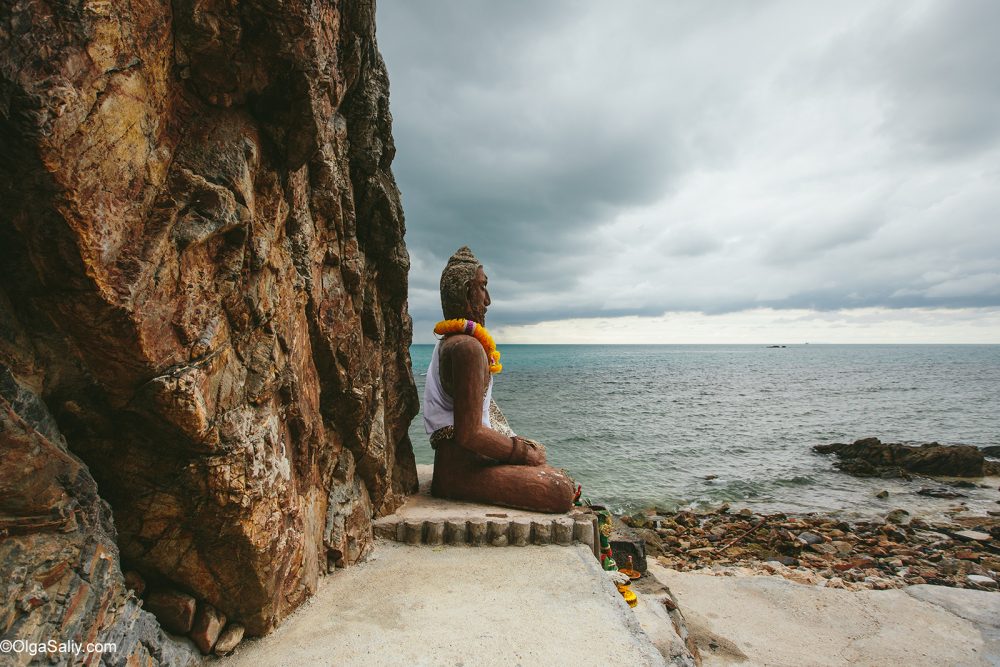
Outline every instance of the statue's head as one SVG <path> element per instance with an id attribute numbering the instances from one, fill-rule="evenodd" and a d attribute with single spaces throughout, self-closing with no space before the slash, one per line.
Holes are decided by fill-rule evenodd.
<path id="1" fill-rule="evenodd" d="M 487 278 L 481 264 L 468 247 L 464 246 L 451 256 L 441 276 L 440 289 L 443 314 L 445 319 L 463 318 L 473 320 L 484 326 L 487 308 L 491 303 L 487 287 Z"/>

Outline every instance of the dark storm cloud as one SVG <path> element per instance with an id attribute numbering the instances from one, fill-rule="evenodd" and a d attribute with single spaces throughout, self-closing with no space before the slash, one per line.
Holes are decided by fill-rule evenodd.
<path id="1" fill-rule="evenodd" d="M 389 69 L 397 154 L 394 169 L 402 193 L 412 262 L 410 306 L 418 341 L 439 315 L 437 281 L 445 260 L 460 245 L 469 244 L 488 268 L 492 293 L 491 324 L 528 324 L 542 320 L 660 314 L 667 310 L 718 313 L 754 308 L 973 307 L 1000 305 L 1000 91 L 999 2 L 849 3 L 826 7 L 810 3 L 510 2 L 381 0 L 377 36 Z"/>

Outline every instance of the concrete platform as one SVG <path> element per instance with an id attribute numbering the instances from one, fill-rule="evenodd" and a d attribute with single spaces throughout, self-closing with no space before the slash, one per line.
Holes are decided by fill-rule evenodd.
<path id="1" fill-rule="evenodd" d="M 1000 665 L 1000 593 L 956 589 L 926 585 L 897 590 L 851 592 L 798 584 L 779 577 L 756 576 L 742 577 L 721 576 L 673 571 L 651 562 L 649 572 L 668 587 L 682 609 L 688 630 L 699 647 L 704 667 L 729 664 L 783 666 L 905 665 L 909 667 L 951 665 Z"/>
<path id="2" fill-rule="evenodd" d="M 519 549 L 468 549 L 403 545 L 381 541 L 370 561 L 325 577 L 316 596 L 267 637 L 243 643 L 234 654 L 219 661 L 226 667 L 281 665 L 531 665 L 626 666 L 666 664 L 586 546 L 578 545 L 560 549 L 529 546 Z"/>
<path id="3" fill-rule="evenodd" d="M 541 545 L 554 544 L 558 545 L 585 544 L 595 553 L 598 544 L 596 516 L 589 509 L 577 508 L 564 515 L 539 513 L 481 504 L 439 499 L 430 496 L 430 486 L 433 470 L 432 465 L 418 465 L 417 469 L 420 482 L 420 492 L 407 499 L 406 503 L 393 514 L 377 520 L 374 525 L 375 534 L 382 539 L 416 545 L 525 546 L 529 544 Z"/>

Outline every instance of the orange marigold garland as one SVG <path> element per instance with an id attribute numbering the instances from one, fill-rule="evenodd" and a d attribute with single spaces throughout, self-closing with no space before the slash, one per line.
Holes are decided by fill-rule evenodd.
<path id="1" fill-rule="evenodd" d="M 494 340 L 486 328 L 471 320 L 460 318 L 440 321 L 435 325 L 434 334 L 441 335 L 463 333 L 473 336 L 483 346 L 488 358 L 490 372 L 494 374 L 502 372 L 502 366 L 499 361 L 501 355 L 497 348 Z"/>

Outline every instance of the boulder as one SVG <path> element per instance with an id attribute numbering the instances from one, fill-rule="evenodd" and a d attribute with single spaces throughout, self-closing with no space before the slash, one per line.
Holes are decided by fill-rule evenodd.
<path id="1" fill-rule="evenodd" d="M 980 477 L 1000 469 L 996 464 L 986 461 L 981 449 L 968 445 L 942 445 L 935 442 L 917 446 L 883 443 L 877 438 L 865 438 L 850 444 L 836 443 L 814 446 L 813 450 L 818 453 L 836 455 L 839 459 L 834 465 L 843 471 L 860 476 L 878 476 L 882 477 L 901 476 L 910 473 L 935 476 Z"/>
<path id="2" fill-rule="evenodd" d="M 164 628 L 173 633 L 183 635 L 191 631 L 195 616 L 197 602 L 195 598 L 187 594 L 178 591 L 161 589 L 151 591 L 145 599 L 144 608 L 153 613 Z"/>
<path id="3" fill-rule="evenodd" d="M 244 636 L 244 629 L 242 625 L 231 623 L 223 630 L 215 644 L 214 651 L 217 655 L 225 655 L 231 652 L 237 646 Z"/>
<path id="4" fill-rule="evenodd" d="M 211 604 L 202 604 L 197 611 L 190 634 L 191 638 L 204 655 L 211 653 L 226 622 L 226 615 L 219 613 Z"/>

